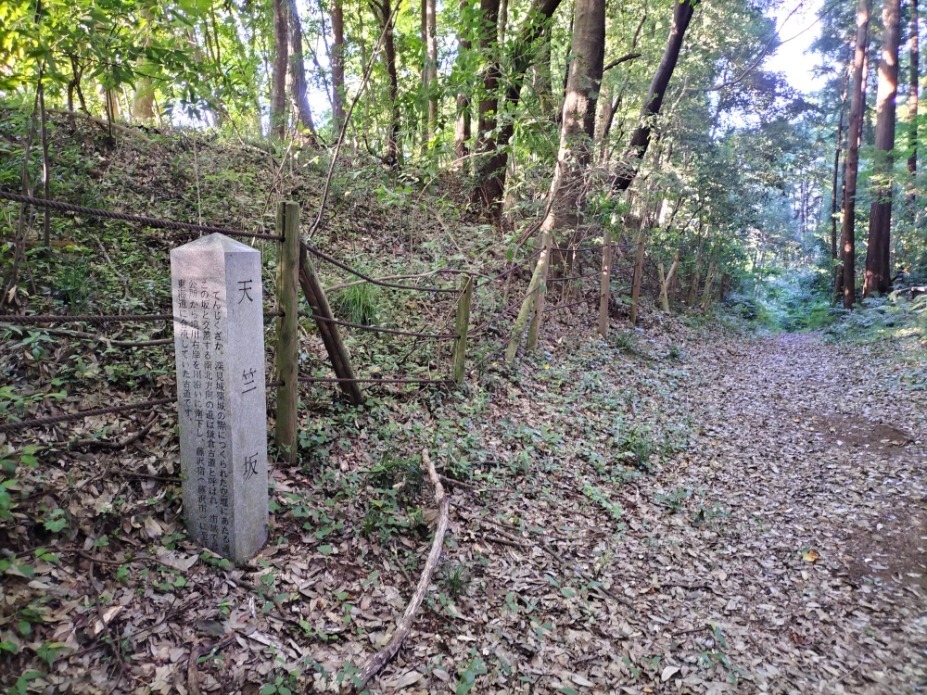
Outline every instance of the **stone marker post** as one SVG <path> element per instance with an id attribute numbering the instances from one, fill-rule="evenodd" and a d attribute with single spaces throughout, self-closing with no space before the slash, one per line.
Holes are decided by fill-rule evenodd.
<path id="1" fill-rule="evenodd" d="M 188 532 L 197 542 L 239 564 L 254 556 L 266 541 L 268 509 L 267 431 L 260 252 L 220 234 L 210 234 L 171 251 L 171 268 L 184 508 Z"/>

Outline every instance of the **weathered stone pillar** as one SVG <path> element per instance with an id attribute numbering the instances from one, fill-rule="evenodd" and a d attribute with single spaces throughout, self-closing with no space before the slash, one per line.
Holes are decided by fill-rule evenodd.
<path id="1" fill-rule="evenodd" d="M 260 252 L 220 234 L 210 234 L 171 251 L 171 267 L 184 509 L 188 532 L 195 541 L 239 564 L 253 557 L 266 542 L 268 509 L 267 429 Z"/>

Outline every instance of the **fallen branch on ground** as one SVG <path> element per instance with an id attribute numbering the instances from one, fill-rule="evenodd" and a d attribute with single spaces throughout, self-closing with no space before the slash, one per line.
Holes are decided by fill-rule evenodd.
<path id="1" fill-rule="evenodd" d="M 427 467 L 429 476 L 435 490 L 435 499 L 439 508 L 439 517 L 431 549 L 414 594 L 397 626 L 396 630 L 387 645 L 367 660 L 354 684 L 357 692 L 363 691 L 367 683 L 394 657 L 410 630 L 415 616 L 422 602 L 438 563 L 443 545 L 443 541 L 449 522 L 449 499 L 445 494 L 443 487 L 426 449 L 422 452 L 423 461 Z"/>

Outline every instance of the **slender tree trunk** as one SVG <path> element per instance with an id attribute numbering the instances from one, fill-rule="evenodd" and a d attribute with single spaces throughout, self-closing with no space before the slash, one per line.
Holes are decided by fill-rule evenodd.
<path id="1" fill-rule="evenodd" d="M 839 203 L 838 185 L 840 181 L 840 164 L 843 140 L 843 133 L 847 94 L 849 85 L 849 71 L 846 78 L 842 95 L 836 134 L 834 164 L 832 178 L 831 223 L 831 256 L 833 265 L 836 270 L 838 255 L 838 229 Z"/>
<path id="2" fill-rule="evenodd" d="M 614 190 L 619 191 L 627 190 L 636 176 L 642 159 L 650 144 L 653 120 L 660 112 L 664 98 L 679 57 L 685 34 L 699 0 L 680 0 L 674 3 L 673 19 L 670 32 L 661 62 L 654 76 L 644 104 L 639 124 L 632 137 L 622 165 L 623 169 L 617 176 L 613 185 Z"/>
<path id="3" fill-rule="evenodd" d="M 853 63 L 853 82 L 847 139 L 846 171 L 844 191 L 843 217 L 841 231 L 841 243 L 843 262 L 843 303 L 845 308 L 852 309 L 855 302 L 855 208 L 857 188 L 859 155 L 865 107 L 864 94 L 864 72 L 868 40 L 871 0 L 858 0 L 857 13 L 857 32 Z"/>
<path id="4" fill-rule="evenodd" d="M 344 56 L 345 48 L 343 7 L 342 0 L 332 0 L 331 10 L 332 32 L 333 36 L 331 61 L 333 112 L 333 133 L 336 138 L 345 120 L 345 63 Z"/>
<path id="5" fill-rule="evenodd" d="M 287 0 L 288 4 L 289 66 L 288 80 L 291 98 L 299 129 L 305 133 L 310 144 L 314 146 L 318 146 L 318 138 L 307 95 L 307 85 L 303 55 L 303 35 L 296 0 Z"/>
<path id="6" fill-rule="evenodd" d="M 271 110 L 271 133 L 281 140 L 285 137 L 286 129 L 286 82 L 288 62 L 288 48 L 289 44 L 287 0 L 273 0 L 274 44 L 275 48 L 272 79 Z"/>
<path id="7" fill-rule="evenodd" d="M 871 207 L 863 295 L 884 294 L 890 290 L 891 282 L 890 257 L 891 222 L 892 208 L 893 150 L 895 142 L 895 124 L 898 71 L 900 0 L 884 0 L 882 13 L 884 34 L 881 60 L 879 68 L 879 84 L 877 97 L 876 156 L 874 162 L 873 177 L 875 184 L 873 201 Z"/>
<path id="8" fill-rule="evenodd" d="M 459 169 L 469 169 L 466 159 L 469 153 L 471 130 L 470 98 L 463 88 L 456 97 L 455 152 L 456 159 L 455 168 Z M 461 21 L 458 36 L 458 59 L 460 65 L 465 65 L 465 60 L 471 48 L 466 21 Z M 469 0 L 460 0 L 460 12 L 462 16 L 467 14 L 469 6 Z"/>
<path id="9" fill-rule="evenodd" d="M 399 107 L 399 96 L 396 52 L 394 34 L 395 23 L 394 10 L 391 4 L 391 0 L 370 0 L 374 8 L 384 40 L 384 64 L 388 75 L 391 120 L 387 135 L 385 160 L 386 164 L 392 167 L 397 167 L 401 162 L 401 153 L 399 144 L 401 129 L 401 115 Z"/>
<path id="10" fill-rule="evenodd" d="M 916 218 L 917 203 L 916 186 L 918 130 L 917 122 L 919 93 L 919 23 L 918 0 L 911 0 L 911 10 L 909 46 L 909 75 L 908 120 L 909 124 L 908 135 L 910 152 L 907 163 L 907 167 L 909 175 L 909 188 L 908 202 L 912 224 Z"/>
<path id="11" fill-rule="evenodd" d="M 427 98 L 427 113 L 425 135 L 426 146 L 434 138 L 438 115 L 437 68 L 436 11 L 436 0 L 422 0 L 422 37 L 425 48 L 425 55 L 422 74 L 423 87 Z"/>

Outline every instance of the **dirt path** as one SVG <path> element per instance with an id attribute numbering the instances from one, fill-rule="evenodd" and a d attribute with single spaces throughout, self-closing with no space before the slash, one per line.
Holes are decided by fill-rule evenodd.
<path id="1" fill-rule="evenodd" d="M 557 458 L 557 441 L 535 453 L 535 469 L 520 485 L 482 505 L 457 501 L 454 539 L 444 566 L 469 568 L 472 575 L 452 604 L 454 621 L 425 618 L 416 639 L 379 686 L 388 691 L 417 665 L 442 663 L 437 675 L 475 676 L 475 692 L 728 692 L 924 692 L 927 688 L 927 413 L 924 392 L 902 389 L 900 365 L 869 367 L 870 350 L 837 348 L 808 335 L 716 344 L 688 357 L 682 370 L 664 371 L 658 381 L 641 365 L 633 375 L 639 395 L 656 382 L 653 400 L 640 406 L 661 410 L 668 422 L 691 416 L 692 439 L 657 474 L 609 479 L 593 472 L 594 452 L 603 448 L 594 431 L 585 431 L 587 455 L 565 460 Z M 608 379 L 630 378 L 625 364 L 603 368 Z M 531 426 L 542 428 L 545 415 L 524 414 Z M 441 692 L 441 683 L 432 678 L 427 687 Z"/>
<path id="2" fill-rule="evenodd" d="M 773 689 L 833 692 L 841 689 L 889 692 L 923 691 L 927 684 L 927 414 L 923 392 L 909 392 L 899 386 L 897 370 L 866 362 L 879 354 L 837 349 L 809 336 L 784 336 L 728 351 L 732 360 L 719 359 L 716 376 L 703 386 L 704 424 L 692 457 L 708 464 L 682 468 L 676 484 L 705 490 L 706 499 L 729 512 L 717 527 L 721 542 L 698 553 L 701 561 L 728 575 L 709 602 L 717 619 L 744 640 L 730 657 L 755 675 L 755 684 Z"/>

